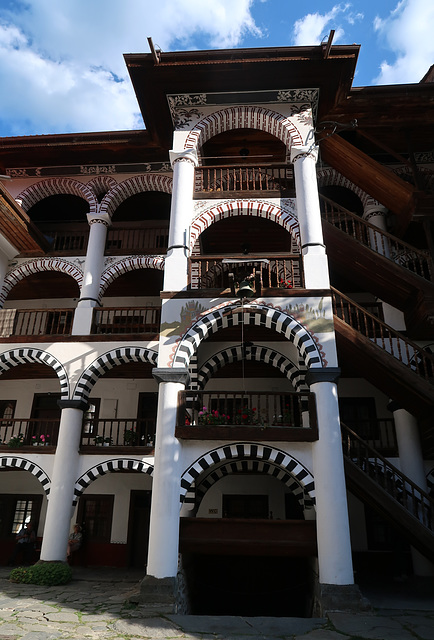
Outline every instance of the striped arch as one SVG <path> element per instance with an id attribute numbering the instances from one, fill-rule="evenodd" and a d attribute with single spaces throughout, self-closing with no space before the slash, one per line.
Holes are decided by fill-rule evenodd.
<path id="1" fill-rule="evenodd" d="M 103 296 L 108 287 L 115 279 L 128 272 L 138 269 L 151 269 L 164 270 L 164 257 L 160 256 L 134 256 L 132 257 L 124 258 L 115 263 L 110 265 L 103 273 L 101 277 L 100 298 Z"/>
<path id="2" fill-rule="evenodd" d="M 119 347 L 107 352 L 94 361 L 81 375 L 76 385 L 73 396 L 73 400 L 81 400 L 86 402 L 91 391 L 98 379 L 111 369 L 116 366 L 133 362 L 141 362 L 150 363 L 157 366 L 157 353 L 147 348 L 135 347 Z"/>
<path id="3" fill-rule="evenodd" d="M 426 167 L 418 167 L 417 172 L 422 175 L 425 185 L 424 184 L 425 189 L 432 189 L 434 186 L 434 172 Z M 403 176 L 407 175 L 412 178 L 410 183 L 414 185 L 414 173 L 412 168 L 408 166 L 404 166 L 397 168 L 393 169 L 393 173 L 399 176 Z"/>
<path id="4" fill-rule="evenodd" d="M 176 350 L 173 362 L 175 367 L 188 367 L 191 357 L 197 350 L 200 343 L 210 335 L 222 329 L 240 325 L 242 314 L 244 324 L 264 327 L 273 330 L 282 335 L 296 346 L 304 363 L 307 368 L 312 367 L 319 368 L 323 367 L 321 353 L 315 341 L 306 329 L 294 318 L 278 309 L 253 303 L 241 314 L 232 312 L 240 309 L 239 305 L 230 304 L 209 312 L 199 318 L 184 335 Z"/>
<path id="5" fill-rule="evenodd" d="M 230 363 L 243 360 L 257 361 L 269 364 L 278 369 L 290 380 L 294 388 L 298 391 L 303 390 L 307 388 L 304 382 L 304 372 L 300 371 L 298 367 L 284 355 L 273 349 L 264 346 L 256 345 L 251 346 L 245 354 L 241 345 L 232 347 L 226 348 L 215 354 L 206 362 L 202 366 L 198 373 L 197 380 L 197 389 L 203 389 L 208 381 L 216 371 Z"/>
<path id="6" fill-rule="evenodd" d="M 81 288 L 83 277 L 83 273 L 76 265 L 69 261 L 57 258 L 36 258 L 22 263 L 17 267 L 5 276 L 3 287 L 0 296 L 0 304 L 2 306 L 13 287 L 23 279 L 33 274 L 45 271 L 53 271 L 63 273 L 71 277 L 77 282 L 79 289 Z"/>
<path id="7" fill-rule="evenodd" d="M 224 445 L 208 452 L 194 462 L 184 473 L 181 478 L 181 489 L 180 500 L 182 504 L 197 506 L 209 488 L 224 476 L 234 473 L 262 473 L 274 476 L 292 490 L 299 503 L 304 509 L 313 507 L 315 503 L 315 494 L 314 479 L 312 475 L 297 459 L 285 452 L 272 446 L 255 443 L 234 443 L 229 445 Z"/>
<path id="8" fill-rule="evenodd" d="M 193 250 L 194 245 L 201 233 L 213 223 L 228 218 L 236 216 L 255 216 L 267 219 L 278 224 L 284 228 L 296 239 L 298 246 L 300 246 L 299 226 L 295 211 L 295 206 L 290 200 L 290 206 L 293 205 L 293 210 L 277 206 L 274 204 L 262 201 L 237 200 L 233 201 L 222 202 L 202 212 L 193 219 L 191 226 L 190 249 Z"/>
<path id="9" fill-rule="evenodd" d="M 53 195 L 68 194 L 77 196 L 87 201 L 90 209 L 88 213 L 93 214 L 97 213 L 98 204 L 96 196 L 88 186 L 76 180 L 69 178 L 51 178 L 39 182 L 32 185 L 21 192 L 16 198 L 22 200 L 22 207 L 26 212 L 34 205 L 41 200 Z"/>
<path id="10" fill-rule="evenodd" d="M 116 459 L 111 459 L 96 465 L 90 469 L 77 480 L 74 487 L 74 491 L 73 506 L 75 507 L 80 497 L 86 488 L 96 479 L 108 473 L 119 471 L 127 471 L 143 473 L 152 476 L 154 468 L 152 465 L 142 460 L 138 460 L 125 458 L 120 458 Z"/>
<path id="11" fill-rule="evenodd" d="M 7 456 L 0 456 L 0 469 L 4 470 L 9 468 L 13 470 L 22 470 L 27 471 L 37 478 L 41 485 L 48 499 L 49 496 L 51 484 L 50 479 L 40 466 L 35 463 L 24 458 L 9 455 Z"/>
<path id="12" fill-rule="evenodd" d="M 149 191 L 158 191 L 170 194 L 172 193 L 172 178 L 168 176 L 160 174 L 149 173 L 136 176 L 126 180 L 116 185 L 106 194 L 101 202 L 99 214 L 107 214 L 111 217 L 120 204 L 129 197 L 138 193 Z"/>
<path id="13" fill-rule="evenodd" d="M 62 364 L 52 355 L 42 349 L 32 348 L 25 348 L 23 347 L 4 352 L 0 356 L 0 375 L 13 367 L 25 364 L 39 363 L 44 364 L 54 369 L 59 380 L 61 393 L 61 399 L 65 400 L 69 398 L 69 381 L 65 370 Z"/>
<path id="14" fill-rule="evenodd" d="M 94 194 L 97 200 L 100 202 L 110 189 L 116 186 L 117 184 L 116 180 L 112 176 L 104 175 L 99 175 L 88 182 L 86 185 Z"/>
<path id="15" fill-rule="evenodd" d="M 374 199 L 368 194 L 338 172 L 334 169 L 330 168 L 326 168 L 317 171 L 317 179 L 319 187 L 326 186 L 337 186 L 344 187 L 352 191 L 356 195 L 358 196 L 362 203 L 364 210 L 369 205 L 379 205 L 380 203 Z"/>
<path id="16" fill-rule="evenodd" d="M 290 118 L 270 109 L 256 106 L 237 106 L 220 110 L 207 116 L 197 123 L 189 133 L 184 144 L 184 149 L 198 149 L 209 139 L 225 131 L 236 129 L 255 129 L 267 132 L 279 139 L 289 148 L 293 145 L 303 146 L 303 139 L 300 133 L 293 123 Z"/>

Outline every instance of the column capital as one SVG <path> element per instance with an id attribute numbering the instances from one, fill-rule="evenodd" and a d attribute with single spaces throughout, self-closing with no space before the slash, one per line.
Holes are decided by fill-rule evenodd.
<path id="1" fill-rule="evenodd" d="M 382 205 L 378 203 L 379 204 L 369 204 L 364 207 L 362 218 L 367 221 L 374 217 L 378 217 L 387 218 L 388 213 L 388 209 Z"/>
<path id="2" fill-rule="evenodd" d="M 91 225 L 97 223 L 103 224 L 104 226 L 109 227 L 111 224 L 111 220 L 110 216 L 106 213 L 101 213 L 103 214 L 87 214 L 87 220 L 89 225 Z"/>
<path id="3" fill-rule="evenodd" d="M 313 159 L 316 162 L 318 158 L 318 149 L 319 149 L 317 145 L 310 145 L 308 146 L 292 146 L 290 150 L 290 160 L 294 165 L 297 160 L 309 157 Z"/>
<path id="4" fill-rule="evenodd" d="M 181 383 L 186 386 L 189 384 L 190 376 L 189 369 L 181 367 L 175 368 L 168 368 L 154 368 L 151 373 L 158 383 L 165 382 Z"/>
<path id="5" fill-rule="evenodd" d="M 312 368 L 308 370 L 305 377 L 305 381 L 309 387 L 313 384 L 323 382 L 329 382 L 336 383 L 340 376 L 342 370 L 338 367 L 327 367 L 325 368 Z"/>
<path id="6" fill-rule="evenodd" d="M 395 411 L 402 410 L 403 408 L 398 402 L 394 400 L 389 400 L 391 401 L 387 404 L 387 408 L 390 412 L 394 413 Z"/>
<path id="7" fill-rule="evenodd" d="M 57 402 L 58 406 L 62 409 L 72 408 L 73 409 L 78 409 L 84 412 L 86 411 L 89 405 L 86 401 L 82 400 L 77 400 L 68 399 L 64 400 L 58 400 Z"/>
<path id="8" fill-rule="evenodd" d="M 169 152 L 169 156 L 172 167 L 178 162 L 187 162 L 191 164 L 195 167 L 198 166 L 198 160 L 197 153 L 196 149 L 188 149 L 179 151 L 171 150 Z"/>

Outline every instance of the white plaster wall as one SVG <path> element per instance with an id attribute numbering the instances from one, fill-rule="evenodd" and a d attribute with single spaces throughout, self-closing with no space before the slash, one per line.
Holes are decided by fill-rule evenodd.
<path id="1" fill-rule="evenodd" d="M 261 495 L 268 495 L 269 505 L 269 510 L 273 515 L 273 519 L 285 519 L 285 511 L 284 494 L 289 491 L 282 482 L 268 475 L 240 475 L 234 474 L 223 478 L 216 483 L 208 490 L 203 499 L 197 513 L 197 517 L 218 518 L 223 517 L 222 506 L 222 497 L 224 494 Z M 217 513 L 210 513 L 210 510 L 217 510 Z"/>

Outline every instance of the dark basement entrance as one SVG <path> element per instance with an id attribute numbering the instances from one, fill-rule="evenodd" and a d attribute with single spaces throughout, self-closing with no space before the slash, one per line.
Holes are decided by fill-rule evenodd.
<path id="1" fill-rule="evenodd" d="M 200 615 L 218 615 L 292 617 L 311 617 L 312 588 L 311 582 L 312 574 L 308 558 L 257 556 L 232 556 L 191 554 L 183 559 L 190 599 L 191 614 Z"/>

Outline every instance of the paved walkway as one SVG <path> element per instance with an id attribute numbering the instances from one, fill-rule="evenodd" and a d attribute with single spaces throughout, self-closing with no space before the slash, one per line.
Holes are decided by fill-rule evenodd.
<path id="1" fill-rule="evenodd" d="M 241 617 L 219 616 L 174 616 L 160 607 L 133 605 L 127 599 L 136 592 L 142 574 L 136 571 L 103 569 L 95 570 L 74 568 L 74 579 L 67 586 L 47 587 L 13 584 L 8 581 L 9 569 L 0 567 L 0 640 L 49 640 L 72 639 L 119 640 L 139 638 L 201 640 L 267 640 L 275 638 L 290 640 L 346 640 L 360 638 L 383 640 L 434 640 L 434 591 L 425 588 L 420 593 L 406 585 L 394 585 L 394 592 L 384 590 L 378 584 L 367 594 L 376 609 L 372 615 L 360 614 L 332 613 L 323 619 Z"/>

